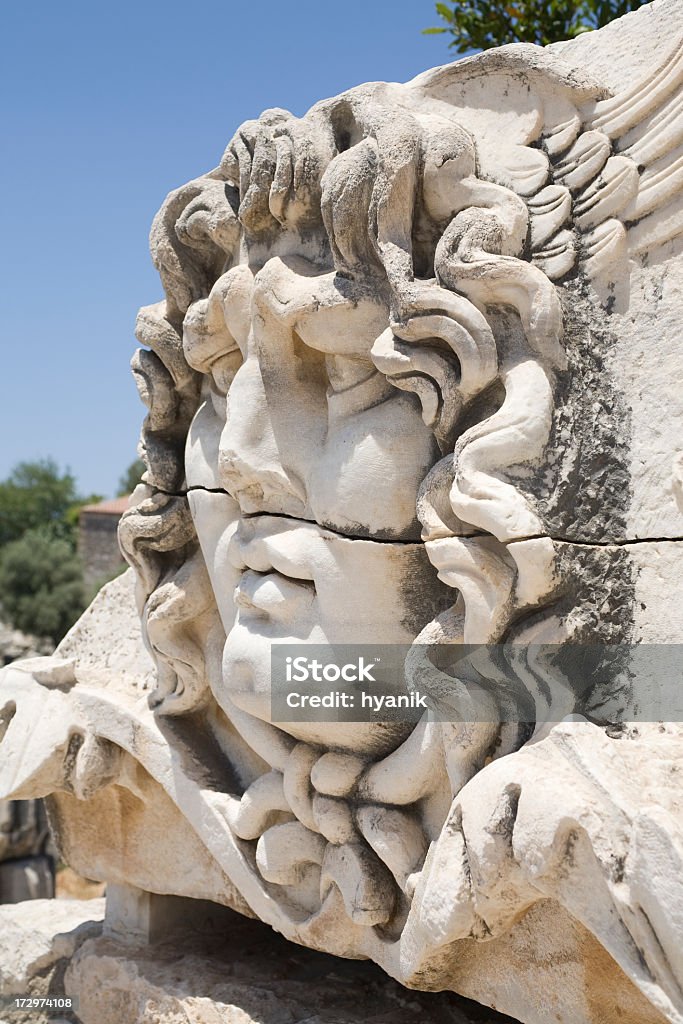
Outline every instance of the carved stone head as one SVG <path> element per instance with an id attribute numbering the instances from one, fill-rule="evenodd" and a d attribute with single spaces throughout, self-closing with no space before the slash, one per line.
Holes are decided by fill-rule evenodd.
<path id="1" fill-rule="evenodd" d="M 525 941 L 538 952 L 558 920 L 567 931 L 565 961 L 585 966 L 600 943 L 615 962 L 612 984 L 640 1021 L 665 1020 L 668 980 L 651 959 L 661 998 L 646 987 L 623 892 L 627 883 L 645 906 L 640 873 L 653 833 L 619 787 L 646 761 L 661 784 L 681 737 L 675 727 L 637 729 L 621 746 L 595 723 L 549 723 L 545 668 L 527 655 L 533 645 L 638 643 L 683 637 L 680 614 L 668 606 L 665 580 L 675 577 L 681 521 L 672 444 L 651 445 L 653 465 L 641 459 L 649 412 L 644 412 L 644 339 L 655 337 L 665 278 L 680 282 L 680 93 L 683 65 L 678 47 L 633 86 L 616 92 L 550 50 L 514 45 L 428 72 L 407 84 L 368 84 L 316 105 L 301 119 L 277 108 L 240 127 L 216 169 L 169 194 L 155 220 L 150 241 L 166 298 L 140 311 L 133 371 L 148 412 L 140 446 L 148 469 L 120 526 L 121 546 L 136 575 L 137 608 L 156 672 L 148 706 L 121 695 L 113 726 L 80 694 L 77 668 L 61 708 L 78 707 L 91 748 L 75 751 L 81 799 L 107 801 L 116 786 L 130 789 L 149 809 L 162 804 L 191 851 L 198 840 L 207 864 L 192 882 L 165 878 L 165 889 L 248 908 L 294 939 L 344 956 L 371 957 L 407 984 L 480 993 L 509 990 Z M 445 722 L 428 712 L 420 722 L 271 722 L 269 657 L 273 643 L 407 645 L 406 676 L 429 690 L 460 686 L 461 718 Z M 465 644 L 520 650 L 536 725 L 507 721 L 494 701 L 486 721 L 467 718 L 477 681 L 447 677 L 428 653 L 434 646 Z M 529 979 L 503 1007 L 535 1020 Z M 582 980 L 572 972 L 558 1006 L 574 1005 Z M 125 879 L 151 889 L 144 855 Z M 659 837 L 668 854 L 681 856 L 667 824 Z M 667 918 L 657 935 L 662 949 L 675 933 Z M 68 801 L 58 806 L 62 821 L 77 813 Z"/>

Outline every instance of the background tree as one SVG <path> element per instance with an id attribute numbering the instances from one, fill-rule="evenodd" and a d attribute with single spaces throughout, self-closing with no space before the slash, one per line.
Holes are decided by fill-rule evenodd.
<path id="1" fill-rule="evenodd" d="M 454 36 L 448 46 L 459 54 L 482 50 L 512 42 L 528 42 L 544 45 L 574 37 L 586 31 L 602 27 L 610 21 L 642 6 L 646 0 L 507 0 L 452 0 L 436 3 L 436 10 L 445 25 L 425 29 L 424 34 L 449 34 Z"/>
<path id="2" fill-rule="evenodd" d="M 52 459 L 19 463 L 5 480 L 0 482 L 0 604 L 3 617 L 15 628 L 39 636 L 59 640 L 87 605 L 81 566 L 76 553 L 79 508 L 87 502 L 101 500 L 99 495 L 79 496 L 73 475 L 68 471 L 62 472 Z"/>
<path id="3" fill-rule="evenodd" d="M 17 629 L 51 639 L 56 643 L 62 638 L 85 608 L 85 593 L 81 565 L 70 542 L 53 534 L 49 529 L 36 528 L 26 531 L 22 537 L 5 545 L 0 554 L 0 593 L 3 613 Z"/>
<path id="4" fill-rule="evenodd" d="M 117 494 L 119 496 L 126 496 L 130 495 L 140 481 L 142 476 L 146 469 L 145 463 L 139 457 L 129 466 L 119 480 Z"/>
<path id="5" fill-rule="evenodd" d="M 67 519 L 70 509 L 80 502 L 74 478 L 69 471 L 61 473 L 54 460 L 47 459 L 20 463 L 13 469 L 8 478 L 0 483 L 0 547 L 19 538 L 28 530 L 40 527 L 50 530 L 56 535 L 66 536 L 73 530 Z"/>

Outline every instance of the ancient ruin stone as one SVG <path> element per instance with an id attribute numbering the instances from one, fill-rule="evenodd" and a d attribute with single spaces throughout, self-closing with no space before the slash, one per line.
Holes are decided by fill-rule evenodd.
<path id="1" fill-rule="evenodd" d="M 0 797 L 48 799 L 63 856 L 79 873 L 108 882 L 107 928 L 151 937 L 155 893 L 210 901 L 258 918 L 295 942 L 342 957 L 372 960 L 406 987 L 457 992 L 530 1024 L 613 1021 L 683 1022 L 682 717 L 665 703 L 645 714 L 646 695 L 663 679 L 653 646 L 683 643 L 682 263 L 683 57 L 679 0 L 656 0 L 608 28 L 553 47 L 507 46 L 426 72 L 407 84 L 369 83 L 317 104 L 301 119 L 276 108 L 239 127 L 218 166 L 168 195 L 154 223 L 150 243 L 166 297 L 140 312 L 133 371 L 148 412 L 140 440 L 147 471 L 118 530 L 131 575 L 101 595 L 54 656 L 9 667 L 0 680 Z M 295 649 L 378 646 L 403 652 L 406 689 L 432 701 L 420 719 L 272 715 L 271 654 L 283 642 Z M 570 650 L 583 652 L 582 695 L 563 676 Z M 463 644 L 475 659 L 460 666 Z"/>

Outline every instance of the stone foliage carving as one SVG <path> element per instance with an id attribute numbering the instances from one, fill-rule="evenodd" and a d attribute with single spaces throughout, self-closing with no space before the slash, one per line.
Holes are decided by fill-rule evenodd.
<path id="1" fill-rule="evenodd" d="M 680 725 L 639 724 L 612 735 L 588 721 L 541 725 L 467 720 L 469 705 L 485 699 L 474 679 L 460 680 L 463 722 L 442 722 L 428 712 L 419 723 L 271 723 L 269 692 L 270 642 L 408 644 L 407 682 L 433 694 L 454 684 L 425 653 L 431 644 L 609 644 L 683 640 L 683 624 L 670 590 L 680 586 L 679 442 L 662 429 L 649 392 L 652 360 L 681 364 L 673 310 L 683 282 L 680 260 L 683 48 L 673 32 L 676 0 L 662 0 L 618 29 L 626 51 L 644 34 L 647 63 L 640 74 L 610 85 L 600 48 L 509 46 L 427 72 L 405 85 L 371 83 L 317 104 L 302 119 L 276 108 L 239 127 L 217 168 L 170 194 L 155 219 L 150 242 L 166 298 L 140 312 L 133 372 L 147 412 L 140 446 L 148 469 L 120 526 L 120 543 L 134 574 L 105 588 L 54 657 L 8 669 L 0 687 L 3 797 L 49 797 L 63 851 L 86 875 L 155 892 L 211 899 L 262 919 L 293 940 L 343 956 L 371 958 L 408 986 L 454 989 L 527 1021 L 603 1021 L 616 998 L 626 1021 L 683 1021 L 681 788 L 673 767 L 683 748 Z M 522 666 L 539 724 L 548 716 L 544 667 L 528 659 Z M 134 588 L 146 655 L 126 617 Z M 671 411 L 678 400 L 665 378 L 660 392 Z M 106 821 L 106 845 L 92 823 Z"/>

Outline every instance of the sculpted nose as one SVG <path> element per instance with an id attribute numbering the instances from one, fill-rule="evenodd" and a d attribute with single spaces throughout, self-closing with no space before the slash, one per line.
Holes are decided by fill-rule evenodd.
<path id="1" fill-rule="evenodd" d="M 243 512 L 269 511 L 299 518 L 311 518 L 305 482 L 309 473 L 312 454 L 318 451 L 324 437 L 327 421 L 326 387 L 328 383 L 324 355 L 306 347 L 296 333 L 294 321 L 302 287 L 310 288 L 310 280 L 296 273 L 280 259 L 272 258 L 254 276 L 251 294 L 250 331 L 246 346 L 246 358 L 233 380 L 227 398 L 226 423 L 221 440 L 219 458 L 219 475 L 222 486 L 239 501 Z"/>
<path id="2" fill-rule="evenodd" d="M 255 355 L 250 355 L 236 373 L 227 396 L 226 419 L 219 446 L 218 471 L 220 485 L 238 501 L 243 512 L 276 511 L 302 518 L 306 511 L 306 496 L 303 484 L 283 468 L 275 438 L 259 363 Z"/>

